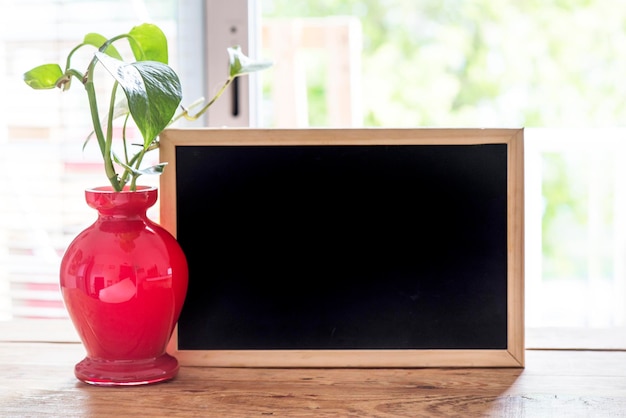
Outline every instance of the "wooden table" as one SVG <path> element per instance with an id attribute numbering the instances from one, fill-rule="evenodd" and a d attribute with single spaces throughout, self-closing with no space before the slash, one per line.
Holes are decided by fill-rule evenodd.
<path id="1" fill-rule="evenodd" d="M 73 365 L 85 355 L 81 344 L 75 343 L 52 343 L 0 342 L 0 417 L 7 417 L 278 417 L 433 417 L 442 416 L 465 417 L 626 417 L 626 351 L 526 350 L 526 369 L 474 369 L 247 369 L 182 367 L 177 377 L 170 382 L 147 386 L 112 388 L 90 386 L 77 381 L 73 374 Z"/>

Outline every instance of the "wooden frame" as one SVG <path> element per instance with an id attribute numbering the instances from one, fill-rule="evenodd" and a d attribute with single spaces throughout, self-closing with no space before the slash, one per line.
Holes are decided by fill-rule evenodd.
<path id="1" fill-rule="evenodd" d="M 477 349 L 323 350 L 179 350 L 178 345 L 178 329 L 174 332 L 168 351 L 177 357 L 182 365 L 224 367 L 524 367 L 524 206 L 523 129 L 438 129 L 434 128 L 410 129 L 224 129 L 205 128 L 201 129 L 168 129 L 161 134 L 160 159 L 169 163 L 161 179 L 161 224 L 176 237 L 176 147 L 191 145 L 209 146 L 214 145 L 273 145 L 386 144 L 457 145 L 507 144 L 507 275 L 506 279 L 507 309 L 507 349 Z"/>

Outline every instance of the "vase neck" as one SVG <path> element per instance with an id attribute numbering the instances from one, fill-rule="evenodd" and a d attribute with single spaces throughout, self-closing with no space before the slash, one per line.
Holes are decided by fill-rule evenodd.
<path id="1" fill-rule="evenodd" d="M 158 196 L 158 190 L 155 188 L 142 187 L 135 191 L 126 191 L 117 192 L 107 187 L 100 188 L 88 189 L 85 192 L 85 198 L 88 205 L 98 211 L 101 216 L 123 216 L 140 217 L 145 218 L 147 210 L 155 204 Z"/>

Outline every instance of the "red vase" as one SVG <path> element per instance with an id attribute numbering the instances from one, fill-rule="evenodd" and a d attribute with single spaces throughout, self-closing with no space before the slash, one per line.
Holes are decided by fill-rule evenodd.
<path id="1" fill-rule="evenodd" d="M 178 361 L 165 351 L 182 308 L 187 289 L 188 273 L 186 258 L 174 237 L 162 227 L 148 219 L 146 211 L 156 203 L 158 190 L 152 187 L 138 187 L 136 191 L 114 192 L 109 186 L 85 190 L 87 204 L 98 211 L 98 219 L 74 239 L 67 249 L 62 259 L 60 273 L 60 285 L 66 308 L 86 350 L 86 357 L 75 366 L 75 375 L 79 380 L 96 385 L 136 385 L 160 382 L 176 377 L 179 367 Z"/>

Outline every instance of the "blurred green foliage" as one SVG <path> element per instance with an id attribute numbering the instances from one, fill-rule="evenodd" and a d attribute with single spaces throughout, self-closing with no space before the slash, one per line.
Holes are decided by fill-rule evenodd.
<path id="1" fill-rule="evenodd" d="M 263 0 L 263 17 L 319 17 L 337 15 L 360 17 L 363 33 L 362 76 L 365 126 L 598 126 L 626 123 L 626 84 L 622 81 L 626 72 L 626 7 L 616 7 L 615 0 L 523 0 L 471 0 L 324 0 L 312 2 L 294 2 L 286 0 Z M 324 99 L 320 85 L 310 85 L 310 104 Z M 319 72 L 309 67 L 311 73 Z"/>

